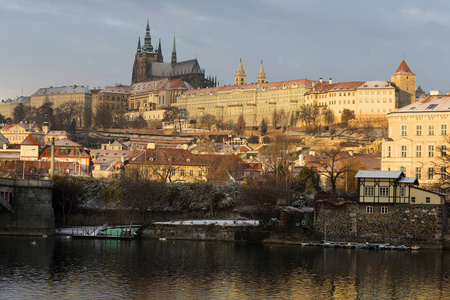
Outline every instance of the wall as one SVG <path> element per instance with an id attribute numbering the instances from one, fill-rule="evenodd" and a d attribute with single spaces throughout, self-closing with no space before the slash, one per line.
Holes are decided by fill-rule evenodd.
<path id="1" fill-rule="evenodd" d="M 316 207 L 315 216 L 315 222 L 314 226 L 316 231 L 325 238 L 325 230 L 327 240 L 347 242 L 347 241 L 381 243 L 391 243 L 396 245 L 405 244 L 407 245 L 418 244 L 424 247 L 442 248 L 444 234 L 447 230 L 446 225 L 446 208 L 442 205 L 420 205 L 398 204 L 366 204 L 346 203 L 339 205 L 335 205 L 328 203 L 321 203 Z M 381 206 L 388 206 L 388 214 L 381 214 Z M 373 213 L 366 213 L 366 206 L 373 206 Z"/>
<path id="2" fill-rule="evenodd" d="M 52 206 L 52 196 L 53 182 L 49 180 L 31 180 L 9 179 L 0 179 L 0 187 L 12 187 L 14 190 L 14 195 L 11 203 L 14 209 L 13 213 L 8 212 L 4 209 L 0 210 L 0 234 L 17 235 L 51 235 L 55 233 L 55 223 L 54 212 Z"/>

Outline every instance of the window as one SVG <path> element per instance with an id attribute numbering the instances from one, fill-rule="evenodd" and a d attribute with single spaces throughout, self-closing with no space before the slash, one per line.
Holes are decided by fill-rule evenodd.
<path id="1" fill-rule="evenodd" d="M 61 149 L 60 148 L 59 153 L 61 155 L 68 155 L 70 151 L 70 149 L 63 149 L 65 148 Z"/>
<path id="2" fill-rule="evenodd" d="M 422 155 L 422 149 L 421 145 L 416 145 L 416 157 L 421 157 Z"/>
<path id="3" fill-rule="evenodd" d="M 190 176 L 193 176 L 193 170 L 190 170 L 189 173 Z"/>
<path id="4" fill-rule="evenodd" d="M 391 157 L 391 146 L 388 146 L 388 148 L 387 157 Z"/>
<path id="5" fill-rule="evenodd" d="M 366 213 L 373 213 L 373 207 L 371 206 L 367 206 L 366 209 Z"/>
<path id="6" fill-rule="evenodd" d="M 401 197 L 405 197 L 405 187 L 401 187 L 400 190 L 400 195 Z"/>
<path id="7" fill-rule="evenodd" d="M 441 124 L 441 135 L 447 135 L 447 124 Z"/>
<path id="8" fill-rule="evenodd" d="M 431 202 L 430 199 L 431 201 L 430 197 L 426 197 L 426 203 L 430 203 Z"/>
<path id="9" fill-rule="evenodd" d="M 434 145 L 429 145 L 428 148 L 428 157 L 434 157 L 434 149 L 435 151 Z"/>
<path id="10" fill-rule="evenodd" d="M 422 172 L 422 168 L 420 167 L 416 167 L 415 170 L 415 176 L 417 179 L 421 179 Z"/>
<path id="11" fill-rule="evenodd" d="M 201 176 L 203 175 L 202 170 L 199 170 L 198 175 Z"/>
<path id="12" fill-rule="evenodd" d="M 406 136 L 407 134 L 407 125 L 401 125 L 401 134 L 402 136 Z"/>
<path id="13" fill-rule="evenodd" d="M 421 136 L 422 134 L 422 125 L 416 125 L 416 134 L 417 136 Z"/>
<path id="14" fill-rule="evenodd" d="M 406 173 L 406 167 L 402 166 L 400 166 L 399 170 L 400 168 L 400 172 L 401 171 L 405 173 Z"/>
<path id="15" fill-rule="evenodd" d="M 428 170 L 428 179 L 433 179 L 434 177 L 434 169 L 433 167 L 429 167 Z"/>
<path id="16" fill-rule="evenodd" d="M 402 145 L 401 148 L 401 157 L 407 157 L 407 147 L 406 145 Z"/>
<path id="17" fill-rule="evenodd" d="M 185 176 L 185 170 L 180 170 L 180 176 Z"/>
<path id="18" fill-rule="evenodd" d="M 435 134 L 434 131 L 434 125 L 429 125 L 428 128 L 428 135 L 434 135 Z"/>
<path id="19" fill-rule="evenodd" d="M 447 146 L 445 145 L 441 145 L 440 150 L 440 155 L 443 157 L 447 156 L 446 155 Z"/>
<path id="20" fill-rule="evenodd" d="M 173 170 L 172 172 L 171 170 L 171 175 L 174 176 L 175 176 L 175 170 Z"/>
<path id="21" fill-rule="evenodd" d="M 440 170 L 440 174 L 442 179 L 446 180 L 448 178 L 447 173 L 446 167 L 441 167 Z"/>
<path id="22" fill-rule="evenodd" d="M 388 207 L 386 206 L 382 206 L 381 209 L 381 214 L 388 214 Z"/>
<path id="23" fill-rule="evenodd" d="M 379 196 L 381 197 L 385 197 L 389 196 L 389 187 L 379 187 Z"/>
<path id="24" fill-rule="evenodd" d="M 415 197 L 411 197 L 411 203 L 415 203 L 416 201 Z"/>
<path id="25" fill-rule="evenodd" d="M 437 105 L 438 104 L 430 104 L 426 109 L 426 110 L 430 110 L 434 109 Z"/>
<path id="26" fill-rule="evenodd" d="M 373 186 L 371 187 L 365 187 L 364 190 L 364 196 L 374 196 L 374 188 Z"/>

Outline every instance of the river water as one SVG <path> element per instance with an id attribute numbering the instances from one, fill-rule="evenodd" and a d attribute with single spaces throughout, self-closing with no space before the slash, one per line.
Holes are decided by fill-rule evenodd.
<path id="1" fill-rule="evenodd" d="M 59 237 L 42 238 L 18 237 L 0 237 L 0 299 L 450 299 L 450 252 L 435 250 L 403 251 L 387 251 L 331 249 L 292 245 L 220 243 L 216 242 L 140 240 L 133 241 L 70 239 Z"/>

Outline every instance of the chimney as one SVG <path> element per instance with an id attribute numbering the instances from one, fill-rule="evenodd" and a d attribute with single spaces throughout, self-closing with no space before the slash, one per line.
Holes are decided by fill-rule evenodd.
<path id="1" fill-rule="evenodd" d="M 323 78 L 322 77 L 320 78 L 319 79 L 320 84 L 324 83 L 323 82 Z"/>
<path id="2" fill-rule="evenodd" d="M 315 151 L 309 151 L 309 155 L 315 156 Z"/>
<path id="3" fill-rule="evenodd" d="M 349 150 L 348 152 L 351 157 L 355 156 L 354 155 L 354 154 L 353 150 Z"/>
<path id="4" fill-rule="evenodd" d="M 148 143 L 147 145 L 147 149 L 155 149 L 156 148 L 156 144 L 154 143 Z"/>
<path id="5" fill-rule="evenodd" d="M 440 95 L 440 91 L 438 90 L 430 90 L 430 96 L 435 96 Z"/>
<path id="6" fill-rule="evenodd" d="M 184 150 L 188 150 L 188 144 L 183 144 L 182 147 Z"/>
<path id="7" fill-rule="evenodd" d="M 329 78 L 329 84 L 332 84 L 332 78 Z"/>
<path id="8" fill-rule="evenodd" d="M 303 155 L 299 155 L 299 166 L 304 166 L 305 164 L 304 160 L 304 156 Z"/>

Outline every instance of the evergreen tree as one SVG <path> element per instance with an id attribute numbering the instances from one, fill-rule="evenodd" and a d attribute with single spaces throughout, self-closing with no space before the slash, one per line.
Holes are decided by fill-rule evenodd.
<path id="1" fill-rule="evenodd" d="M 264 136 L 267 132 L 267 124 L 265 120 L 265 118 L 263 118 L 263 119 L 260 126 L 261 128 L 261 135 L 263 135 Z"/>

